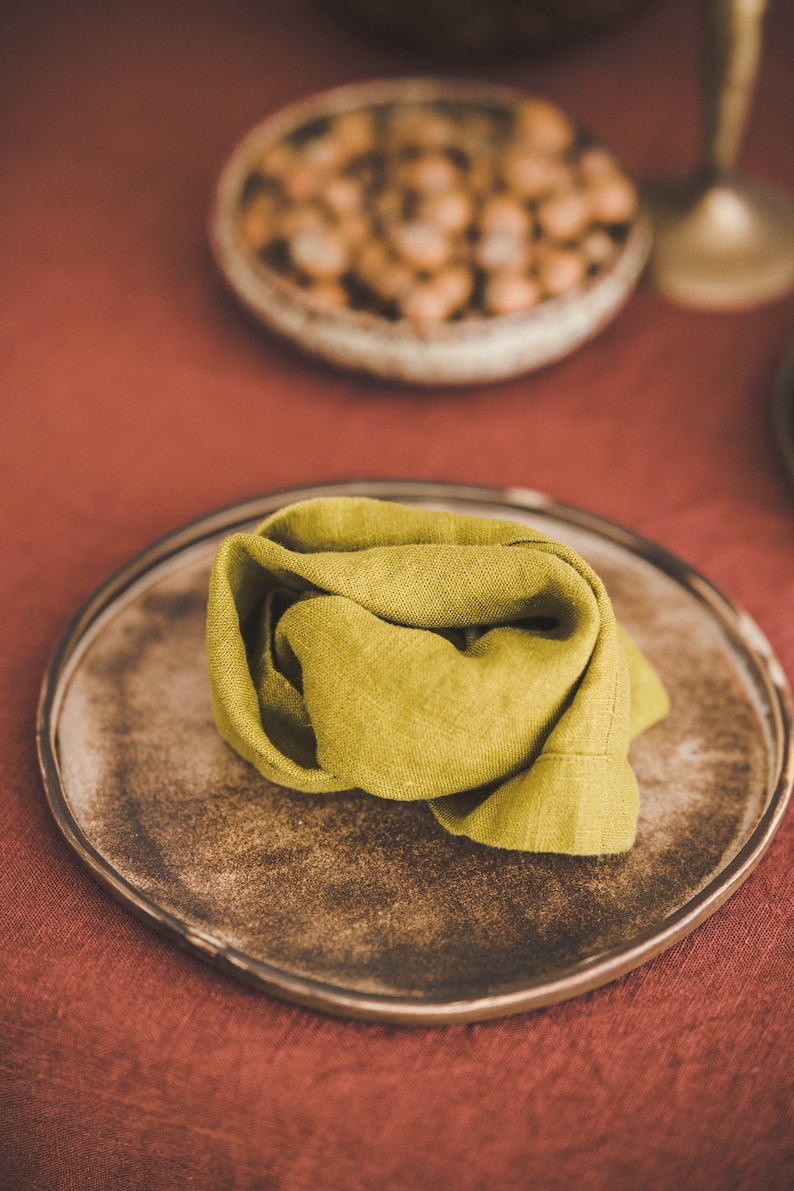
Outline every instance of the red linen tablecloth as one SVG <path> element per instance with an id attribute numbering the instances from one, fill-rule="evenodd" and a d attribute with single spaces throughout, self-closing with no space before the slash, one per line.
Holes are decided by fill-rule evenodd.
<path id="1" fill-rule="evenodd" d="M 0 699 L 0 1185 L 12 1189 L 202 1189 L 492 1191 L 516 1188 L 782 1189 L 792 1186 L 792 863 L 794 820 L 790 815 L 756 874 L 706 925 L 655 961 L 593 994 L 529 1015 L 466 1027 L 404 1028 L 337 1021 L 245 989 L 157 936 L 104 894 L 71 856 L 47 813 L 32 738 L 38 687 L 50 653 L 73 609 L 112 571 L 153 539 L 209 509 L 267 489 L 363 475 L 529 486 L 622 522 L 682 555 L 750 610 L 794 676 L 794 500 L 776 451 L 770 420 L 772 384 L 794 321 L 792 302 L 722 317 L 678 310 L 643 290 L 598 340 L 544 373 L 471 391 L 429 393 L 337 375 L 284 348 L 251 325 L 221 289 L 204 246 L 203 221 L 212 180 L 232 142 L 254 121 L 286 102 L 342 81 L 436 70 L 435 62 L 371 43 L 308 1 L 174 0 L 114 4 L 29 2 L 7 13 L 0 71 L 4 184 L 0 193 L 3 525 L 0 541 L 3 683 Z M 696 6 L 683 0 L 659 0 L 605 35 L 541 59 L 465 68 L 468 75 L 517 84 L 559 100 L 615 145 L 638 176 L 690 169 L 697 147 Z M 794 6 L 774 6 L 743 166 L 794 194 Z"/>

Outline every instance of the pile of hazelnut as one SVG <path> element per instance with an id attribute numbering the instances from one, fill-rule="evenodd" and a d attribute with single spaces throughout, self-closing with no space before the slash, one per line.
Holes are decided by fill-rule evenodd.
<path id="1" fill-rule="evenodd" d="M 429 323 L 512 314 L 581 287 L 613 263 L 636 212 L 636 190 L 610 151 L 591 142 L 554 104 L 529 99 L 513 108 L 466 103 L 380 104 L 309 122 L 267 150 L 246 178 L 240 199 L 238 226 L 249 251 L 326 307 L 368 311 L 385 318 Z"/>

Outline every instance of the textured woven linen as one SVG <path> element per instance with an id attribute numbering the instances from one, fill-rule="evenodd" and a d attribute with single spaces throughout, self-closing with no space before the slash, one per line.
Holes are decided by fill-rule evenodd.
<path id="1" fill-rule="evenodd" d="M 208 658 L 216 722 L 224 738 L 272 782 L 306 791 L 329 792 L 356 786 L 388 800 L 426 800 L 445 829 L 489 845 L 532 851 L 595 854 L 625 851 L 634 841 L 639 800 L 637 784 L 627 758 L 629 739 L 668 714 L 667 694 L 648 662 L 618 628 L 603 582 L 573 550 L 524 525 L 368 499 L 339 497 L 299 502 L 269 517 L 254 534 L 232 534 L 219 548 L 211 578 L 207 628 Z"/>

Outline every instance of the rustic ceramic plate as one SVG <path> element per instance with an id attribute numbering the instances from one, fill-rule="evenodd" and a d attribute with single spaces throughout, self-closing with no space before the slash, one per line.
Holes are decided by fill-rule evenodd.
<path id="1" fill-rule="evenodd" d="M 253 165 L 267 150 L 308 122 L 373 105 L 438 102 L 476 104 L 512 110 L 516 104 L 531 97 L 513 89 L 478 82 L 410 78 L 354 84 L 323 93 L 278 111 L 252 129 L 233 150 L 218 179 L 208 223 L 209 244 L 215 260 L 229 288 L 255 318 L 302 349 L 342 367 L 421 385 L 462 385 L 507 378 L 557 361 L 594 336 L 615 316 L 628 299 L 647 260 L 651 242 L 650 219 L 641 211 L 634 219 L 613 264 L 578 288 L 521 313 L 423 326 L 404 318 L 394 322 L 365 311 L 321 308 L 304 291 L 267 266 L 246 246 L 239 229 L 240 198 Z"/>
<path id="2" fill-rule="evenodd" d="M 282 998 L 360 1018 L 420 1023 L 472 1020 L 512 1013 L 573 996 L 621 975 L 680 940 L 733 893 L 760 859 L 781 820 L 791 787 L 790 700 L 784 676 L 757 626 L 686 565 L 627 531 L 534 493 L 415 483 L 361 482 L 270 495 L 210 516 L 152 547 L 107 583 L 79 612 L 56 651 L 43 686 L 38 728 L 41 763 L 51 809 L 66 840 L 99 882 L 140 917 L 218 967 Z M 381 802 L 361 792 L 313 796 L 273 787 L 224 744 L 213 726 L 204 652 L 205 595 L 213 553 L 222 535 L 248 527 L 291 500 L 330 494 L 360 494 L 530 523 L 577 548 L 603 575 L 619 617 L 660 671 L 672 698 L 671 717 L 635 741 L 630 755 L 643 793 L 638 841 L 626 856 L 592 858 L 525 854 L 492 849 L 446 834 L 423 804 Z"/>

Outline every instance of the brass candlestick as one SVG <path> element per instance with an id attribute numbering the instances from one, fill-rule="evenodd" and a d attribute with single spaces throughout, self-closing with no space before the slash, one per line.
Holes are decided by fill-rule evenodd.
<path id="1" fill-rule="evenodd" d="M 649 188 L 648 201 L 656 222 L 656 234 L 648 276 L 659 291 L 679 304 L 703 309 L 726 310 L 752 307 L 785 294 L 794 284 L 794 204 L 785 196 L 761 183 L 736 177 L 734 171 L 758 69 L 766 0 L 708 0 L 705 143 L 701 166 L 694 180 L 659 184 Z"/>

